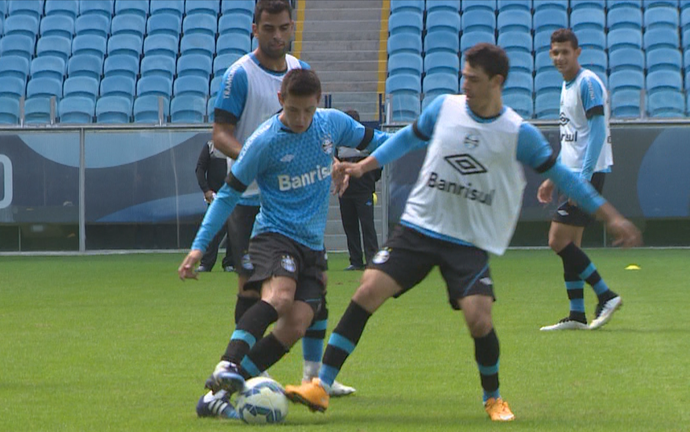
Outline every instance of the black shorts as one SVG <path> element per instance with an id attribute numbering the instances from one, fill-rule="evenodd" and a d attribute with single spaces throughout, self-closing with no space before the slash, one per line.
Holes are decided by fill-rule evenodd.
<path id="1" fill-rule="evenodd" d="M 559 199 L 560 204 L 554 215 L 552 221 L 571 226 L 585 227 L 592 223 L 595 219 L 595 217 L 584 211 L 578 206 L 570 204 L 567 196 L 561 195 Z M 605 177 L 605 173 L 601 172 L 593 173 L 593 175 L 590 182 L 596 191 L 601 194 L 604 185 Z"/>
<path id="2" fill-rule="evenodd" d="M 311 305 L 316 313 L 321 306 L 325 291 L 324 273 L 327 267 L 325 250 L 318 251 L 308 248 L 287 237 L 277 233 L 262 233 L 250 239 L 249 254 L 254 269 L 244 289 L 260 290 L 263 281 L 274 276 L 288 277 L 298 282 L 294 300 L 303 301 Z"/>
<path id="3" fill-rule="evenodd" d="M 488 261 L 487 252 L 475 247 L 461 245 L 430 237 L 410 228 L 397 226 L 382 249 L 375 256 L 370 267 L 382 271 L 394 279 L 402 288 L 402 292 L 395 297 L 403 294 L 421 282 L 435 266 L 439 266 L 443 278 L 446 283 L 449 302 L 454 309 L 459 309 L 458 300 L 471 295 L 485 295 L 495 299 Z"/>
<path id="4" fill-rule="evenodd" d="M 228 232 L 230 236 L 231 246 L 235 270 L 239 274 L 246 276 L 251 275 L 252 271 L 248 253 L 250 240 L 254 222 L 256 217 L 260 210 L 260 206 L 255 206 L 237 205 L 231 214 L 228 220 Z"/>

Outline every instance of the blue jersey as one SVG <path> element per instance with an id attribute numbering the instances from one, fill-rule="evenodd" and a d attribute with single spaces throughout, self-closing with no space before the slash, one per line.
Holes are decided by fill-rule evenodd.
<path id="1" fill-rule="evenodd" d="M 246 141 L 236 163 L 232 167 L 227 184 L 221 188 L 205 217 L 191 249 L 204 250 L 233 209 L 246 186 L 256 180 L 261 191 L 261 209 L 254 224 L 253 236 L 267 232 L 280 233 L 314 250 L 323 250 L 323 240 L 327 219 L 332 163 L 335 147 L 343 146 L 372 151 L 388 138 L 388 134 L 367 128 L 340 111 L 328 109 L 317 109 L 311 125 L 304 133 L 296 134 L 286 127 L 276 115 L 261 125 Z"/>

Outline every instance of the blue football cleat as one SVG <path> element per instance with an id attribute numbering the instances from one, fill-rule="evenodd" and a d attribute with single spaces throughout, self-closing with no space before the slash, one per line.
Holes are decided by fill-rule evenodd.
<path id="1" fill-rule="evenodd" d="M 244 387 L 245 381 L 236 364 L 225 361 L 219 362 L 211 376 L 206 381 L 205 387 L 215 393 L 221 390 L 225 390 L 229 396 L 236 392 L 241 391 Z"/>
<path id="2" fill-rule="evenodd" d="M 214 393 L 210 391 L 201 397 L 197 403 L 196 410 L 198 417 L 215 417 L 231 419 L 239 419 L 239 415 L 231 403 L 230 403 L 226 392 L 221 390 L 221 391 Z"/>

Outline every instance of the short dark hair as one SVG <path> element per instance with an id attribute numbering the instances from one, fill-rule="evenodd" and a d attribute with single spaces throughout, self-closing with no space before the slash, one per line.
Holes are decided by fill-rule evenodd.
<path id="1" fill-rule="evenodd" d="M 355 120 L 359 122 L 360 121 L 360 117 L 358 111 L 354 109 L 348 109 L 343 112 Z"/>
<path id="2" fill-rule="evenodd" d="M 281 93 L 285 99 L 288 95 L 302 97 L 315 95 L 319 100 L 321 95 L 321 84 L 319 79 L 315 72 L 309 69 L 291 69 L 284 77 L 281 84 Z"/>
<path id="3" fill-rule="evenodd" d="M 579 47 L 579 43 L 577 37 L 571 29 L 563 28 L 554 31 L 551 36 L 550 43 L 552 44 L 557 43 L 561 43 L 570 42 L 571 46 L 575 50 Z"/>
<path id="4" fill-rule="evenodd" d="M 266 11 L 267 13 L 272 15 L 281 13 L 286 10 L 291 20 L 292 18 L 292 8 L 289 0 L 258 0 L 255 7 L 254 18 L 256 24 L 258 24 L 261 18 L 262 12 Z"/>
<path id="5" fill-rule="evenodd" d="M 503 83 L 507 81 L 509 70 L 509 60 L 505 52 L 501 47 L 487 43 L 478 43 L 464 52 L 465 61 L 473 67 L 480 67 L 491 79 L 496 75 L 500 75 L 504 78 Z"/>

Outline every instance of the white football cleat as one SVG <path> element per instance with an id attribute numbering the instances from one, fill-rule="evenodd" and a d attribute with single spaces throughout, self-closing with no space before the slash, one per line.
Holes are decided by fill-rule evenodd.
<path id="1" fill-rule="evenodd" d="M 617 296 L 603 303 L 598 304 L 596 310 L 596 318 L 590 323 L 589 329 L 594 330 L 599 328 L 605 325 L 612 317 L 613 313 L 619 309 L 622 305 L 622 300 L 620 296 Z"/>
<path id="2" fill-rule="evenodd" d="M 573 320 L 568 317 L 562 319 L 557 323 L 553 325 L 541 327 L 539 331 L 547 331 L 570 330 L 587 330 L 591 328 L 588 325 L 579 321 Z"/>
<path id="3" fill-rule="evenodd" d="M 334 381 L 329 390 L 329 395 L 332 397 L 337 397 L 349 395 L 356 392 L 356 389 L 353 387 L 345 385 L 337 381 Z"/>

